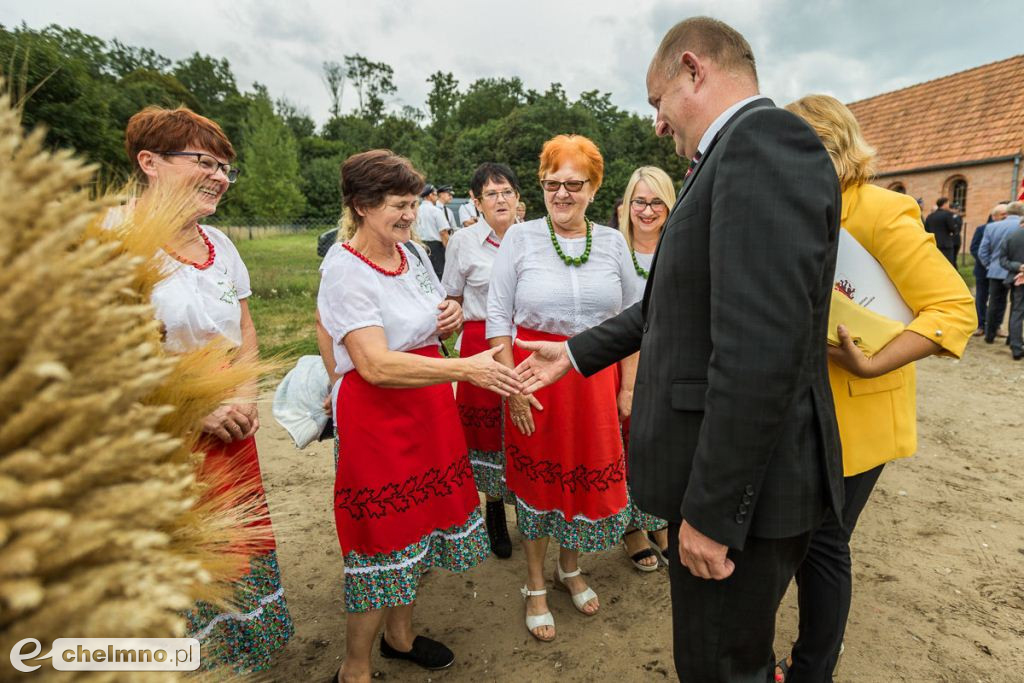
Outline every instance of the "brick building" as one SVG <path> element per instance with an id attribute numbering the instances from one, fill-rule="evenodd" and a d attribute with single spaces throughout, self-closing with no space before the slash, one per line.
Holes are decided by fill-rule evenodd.
<path id="1" fill-rule="evenodd" d="M 997 203 L 1021 195 L 1024 175 L 1024 54 L 849 104 L 862 127 L 866 139 L 878 151 L 876 184 L 924 199 L 925 214 L 931 211 L 937 198 L 943 195 L 965 206 L 966 248 L 975 227 L 984 222 L 990 209 Z"/>

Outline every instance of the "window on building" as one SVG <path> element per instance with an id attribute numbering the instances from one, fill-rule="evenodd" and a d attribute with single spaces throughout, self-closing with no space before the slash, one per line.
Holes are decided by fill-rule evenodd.
<path id="1" fill-rule="evenodd" d="M 897 192 L 902 194 L 906 194 L 906 189 L 904 185 L 900 182 L 896 182 L 889 185 L 888 189 L 892 191 Z"/>
<path id="2" fill-rule="evenodd" d="M 962 210 L 966 210 L 966 200 L 968 185 L 967 181 L 962 178 L 956 178 L 951 181 L 949 194 L 951 203 L 959 205 Z"/>

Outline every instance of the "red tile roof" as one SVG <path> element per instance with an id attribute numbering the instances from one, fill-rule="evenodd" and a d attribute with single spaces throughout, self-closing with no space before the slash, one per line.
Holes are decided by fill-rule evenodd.
<path id="1" fill-rule="evenodd" d="M 849 104 L 861 125 L 867 141 L 878 150 L 877 171 L 881 174 L 1016 155 L 1024 149 L 1024 54 Z"/>

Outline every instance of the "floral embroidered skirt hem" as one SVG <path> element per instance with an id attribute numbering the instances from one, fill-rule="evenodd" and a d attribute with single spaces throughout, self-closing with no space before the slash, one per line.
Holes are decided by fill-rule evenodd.
<path id="1" fill-rule="evenodd" d="M 515 498 L 507 488 L 505 477 L 505 460 L 504 453 L 500 451 L 483 451 L 469 448 L 469 457 L 472 467 L 475 484 L 478 491 L 488 496 L 504 500 L 511 505 Z"/>
<path id="2" fill-rule="evenodd" d="M 273 654 L 285 645 L 295 632 L 284 595 L 275 551 L 270 551 L 250 559 L 250 570 L 235 585 L 234 601 L 236 610 L 224 612 L 222 608 L 200 601 L 186 617 L 189 623 L 189 637 L 198 639 L 201 644 L 202 669 L 210 669 L 220 666 L 230 667 L 238 675 L 267 670 L 271 666 Z"/>
<path id="3" fill-rule="evenodd" d="M 420 578 L 430 568 L 439 568 L 458 573 L 470 569 L 485 560 L 490 555 L 490 547 L 483 520 L 478 509 L 473 509 L 465 523 L 430 533 L 408 547 L 392 552 L 364 555 L 352 551 L 344 555 L 345 589 L 345 606 L 347 612 L 361 612 L 414 603 Z"/>
<path id="4" fill-rule="evenodd" d="M 648 531 L 658 531 L 667 527 L 669 522 L 655 515 L 642 511 L 630 497 L 630 520 L 627 528 Z"/>
<path id="5" fill-rule="evenodd" d="M 596 552 L 604 550 L 619 543 L 632 517 L 631 509 L 627 507 L 618 513 L 602 519 L 592 520 L 578 516 L 567 522 L 561 511 L 542 511 L 532 508 L 521 499 L 516 499 L 517 527 L 525 539 L 533 540 L 551 536 L 561 547 L 582 552 Z"/>

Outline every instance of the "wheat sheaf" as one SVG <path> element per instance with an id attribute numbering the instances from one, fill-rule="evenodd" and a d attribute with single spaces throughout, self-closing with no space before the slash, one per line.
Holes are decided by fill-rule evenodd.
<path id="1" fill-rule="evenodd" d="M 165 355 L 148 297 L 160 276 L 155 254 L 175 230 L 175 208 L 156 205 L 132 213 L 114 230 L 103 224 L 117 197 L 95 199 L 90 192 L 96 169 L 65 151 L 48 151 L 42 131 L 23 132 L 18 111 L 7 95 L 0 95 L 0 654 L 4 661 L 14 644 L 25 637 L 40 640 L 45 654 L 57 637 L 168 637 L 185 635 L 183 612 L 198 599 L 224 601 L 229 583 L 247 568 L 249 546 L 270 528 L 248 527 L 260 513 L 247 504 L 248 491 L 214 495 L 217 482 L 197 482 L 194 427 L 199 419 L 267 369 L 255 362 L 232 362 L 229 348 L 214 346 L 181 356 Z M 89 674 L 89 680 L 113 680 L 114 674 Z M 14 673 L 5 660 L 3 679 Z"/>

